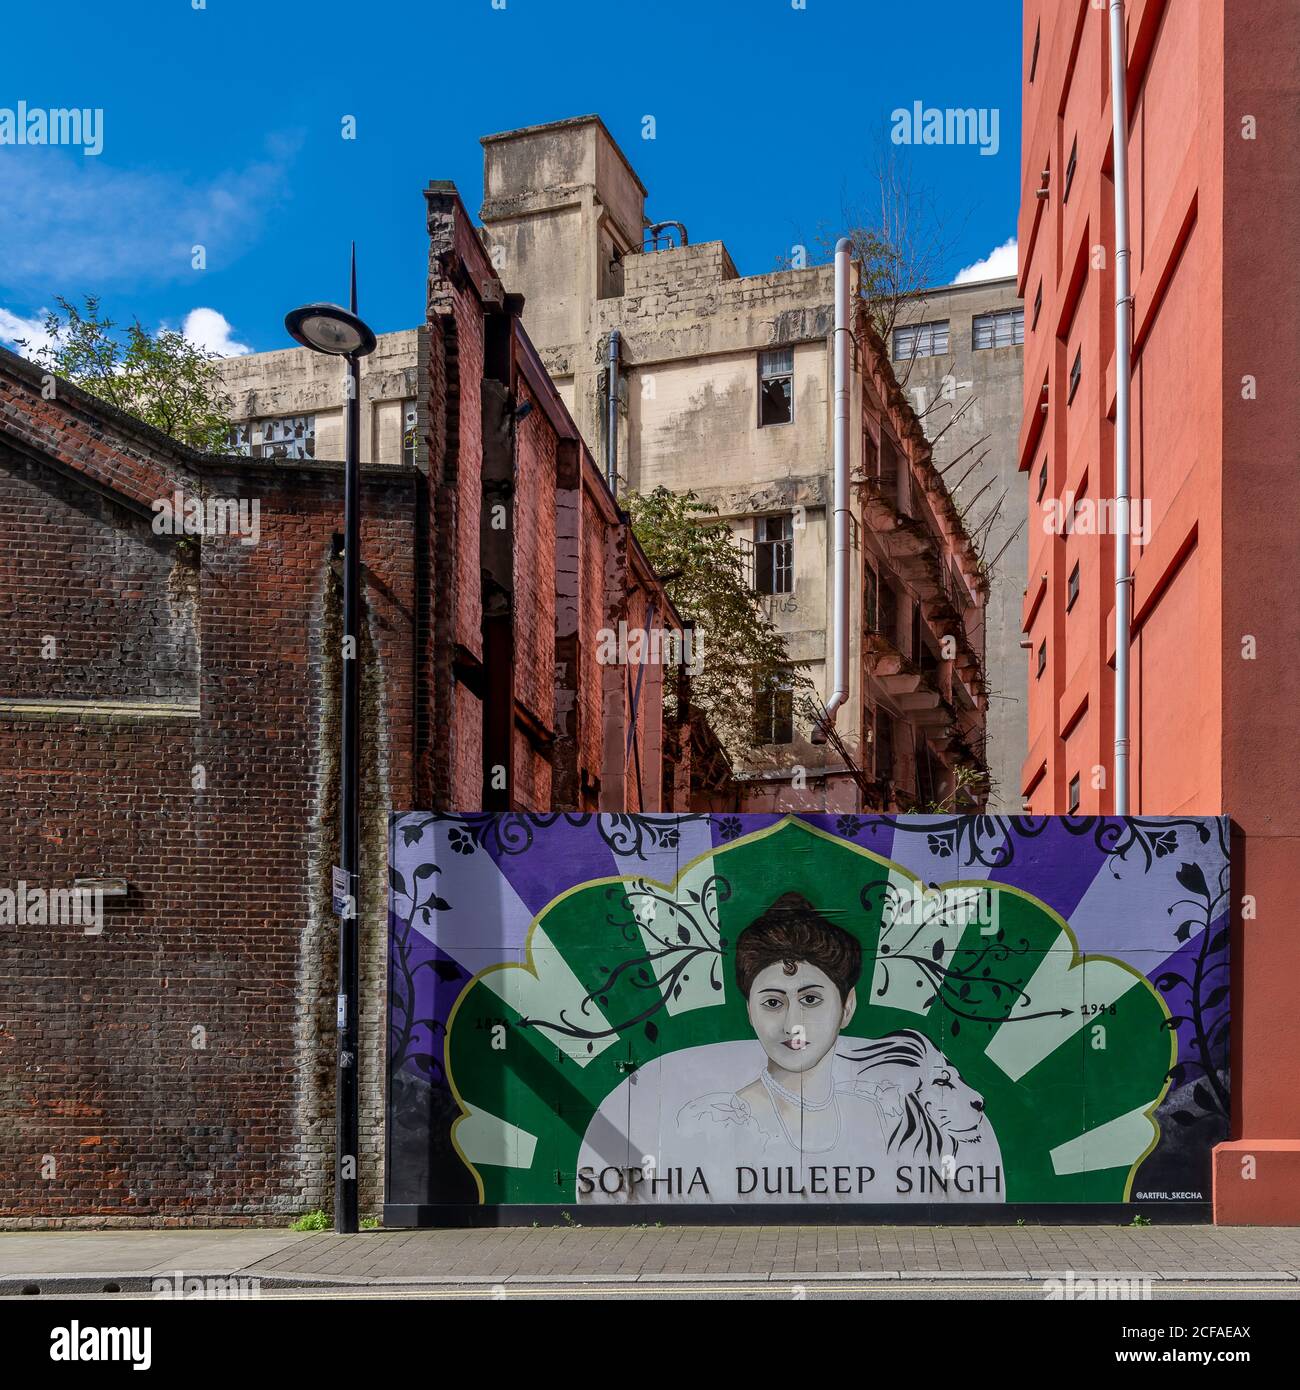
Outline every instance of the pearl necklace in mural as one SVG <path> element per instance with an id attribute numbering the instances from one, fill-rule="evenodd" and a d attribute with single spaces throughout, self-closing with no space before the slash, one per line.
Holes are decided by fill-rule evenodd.
<path id="1" fill-rule="evenodd" d="M 766 1067 L 761 1074 L 762 1081 L 772 1103 L 773 1109 L 787 1142 L 792 1148 L 809 1153 L 828 1152 L 838 1144 L 842 1130 L 842 1116 L 837 1105 L 835 1109 L 836 1131 L 830 1142 L 815 1150 L 792 1136 L 777 1101 L 778 1096 L 802 1111 L 823 1111 L 835 1104 L 836 1095 L 833 1077 L 830 1090 L 826 1098 L 818 1102 L 810 1102 L 783 1086 L 772 1077 Z"/>
<path id="2" fill-rule="evenodd" d="M 830 1107 L 835 1098 L 834 1082 L 824 1100 L 817 1102 L 810 1101 L 800 1094 L 787 1089 L 773 1078 L 770 1072 L 765 1068 L 761 1074 L 763 1082 L 770 1094 L 779 1095 L 797 1108 L 812 1111 L 821 1111 Z"/>

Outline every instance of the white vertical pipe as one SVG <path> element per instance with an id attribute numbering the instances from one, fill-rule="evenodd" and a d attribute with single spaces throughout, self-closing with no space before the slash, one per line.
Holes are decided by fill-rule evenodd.
<path id="1" fill-rule="evenodd" d="M 1131 302 L 1128 227 L 1128 123 L 1126 85 L 1126 46 L 1123 0 L 1109 0 L 1110 64 L 1113 130 L 1116 314 L 1116 391 L 1115 458 L 1116 518 L 1115 598 L 1116 634 L 1114 745 L 1115 814 L 1129 815 L 1129 669 L 1132 584 L 1130 569 L 1130 468 Z"/>
<path id="2" fill-rule="evenodd" d="M 850 358 L 849 287 L 852 242 L 847 238 L 840 238 L 836 244 L 834 265 L 833 410 L 833 532 L 834 554 L 832 637 L 834 687 L 826 706 L 825 728 L 834 723 L 838 709 L 846 702 L 849 692 L 849 594 L 850 572 L 849 519 L 849 468 Z"/>

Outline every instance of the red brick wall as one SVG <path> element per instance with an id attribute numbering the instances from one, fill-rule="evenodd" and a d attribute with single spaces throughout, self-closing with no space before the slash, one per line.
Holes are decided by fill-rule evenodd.
<path id="1" fill-rule="evenodd" d="M 337 732 L 337 592 L 330 570 L 331 538 L 341 521 L 341 477 L 316 469 L 274 476 L 256 466 L 203 477 L 212 493 L 259 500 L 260 544 L 205 537 L 194 564 L 177 557 L 175 541 L 68 476 L 85 421 L 70 404 L 53 414 L 6 378 L 6 418 L 31 410 L 27 441 L 74 451 L 42 464 L 0 448 L 0 568 L 6 600 L 23 621 L 5 625 L 6 704 L 0 712 L 0 886 L 64 887 L 80 876 L 124 877 L 129 896 L 107 906 L 101 935 L 72 924 L 0 930 L 5 1027 L 0 1033 L 0 1213 L 12 1220 L 281 1218 L 327 1202 L 332 1163 L 333 937 L 326 886 L 335 846 L 331 740 Z M 363 902 L 364 975 L 382 981 L 383 847 L 387 808 L 413 796 L 413 488 L 411 476 L 366 485 L 364 551 L 371 678 L 363 695 L 367 732 L 364 832 L 376 873 Z M 363 1073 L 368 1079 L 362 1201 L 373 1210 L 380 1194 L 381 989 L 363 1021 Z M 98 475 L 189 483 L 166 458 L 143 468 L 101 430 L 92 447 Z M 25 658 L 37 631 L 56 636 L 61 658 L 35 666 Z M 39 707 L 52 694 L 90 702 L 82 712 Z M 165 695 L 170 713 L 148 706 Z"/>
<path id="2" fill-rule="evenodd" d="M 340 588 L 334 538 L 342 525 L 342 472 L 331 465 L 202 459 L 70 389 L 45 402 L 38 373 L 0 354 L 0 886 L 67 887 L 75 877 L 122 877 L 130 889 L 97 936 L 71 925 L 0 931 L 0 1225 L 73 1221 L 179 1223 L 282 1219 L 332 1201 L 336 966 L 328 871 L 336 859 Z M 485 316 L 510 314 L 457 199 L 430 190 L 429 320 L 419 342 L 423 389 L 419 468 L 366 472 L 363 491 L 362 857 L 361 1210 L 379 1209 L 383 1151 L 387 819 L 390 808 L 479 809 L 483 793 L 484 694 L 503 673 L 483 670 L 481 549 Z M 515 401 L 535 406 L 517 425 L 513 533 L 513 806 L 543 811 L 553 807 L 558 641 L 578 651 L 575 744 L 587 794 L 566 783 L 574 808 L 592 809 L 609 749 L 619 750 L 620 771 L 605 789 L 614 809 L 639 809 L 634 772 L 621 773 L 626 692 L 597 661 L 597 634 L 625 604 L 610 575 L 626 576 L 626 531 L 555 399 L 535 396 L 516 357 L 509 365 Z M 196 548 L 153 534 L 151 502 L 179 488 L 259 502 L 259 544 L 207 537 Z M 652 806 L 663 776 L 656 756 L 659 686 L 647 677 L 642 693 L 642 782 Z M 575 535 L 557 558 L 556 497 L 561 454 Z M 58 660 L 41 661 L 39 643 L 54 635 Z M 557 622 L 557 587 L 572 591 L 577 584 Z"/>

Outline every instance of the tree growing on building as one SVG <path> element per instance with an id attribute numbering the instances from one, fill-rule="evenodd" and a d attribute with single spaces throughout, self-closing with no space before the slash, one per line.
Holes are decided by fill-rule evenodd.
<path id="1" fill-rule="evenodd" d="M 225 449 L 231 400 L 225 393 L 217 365 L 218 357 L 187 340 L 181 333 L 164 327 L 152 334 L 137 321 L 124 329 L 100 313 L 99 297 L 86 295 L 83 310 L 61 297 L 56 301 L 60 309 L 47 312 L 44 328 L 48 343 L 34 347 L 28 339 L 18 343 L 36 364 L 101 400 L 132 415 L 186 445 L 209 453 Z"/>
<path id="2" fill-rule="evenodd" d="M 758 750 L 763 740 L 755 719 L 756 694 L 777 689 L 790 692 L 794 701 L 813 689 L 804 664 L 791 661 L 784 637 L 758 606 L 744 555 L 715 507 L 693 492 L 675 493 L 659 486 L 652 491 L 623 498 L 637 538 L 683 619 L 695 622 L 696 648 L 701 658 L 691 677 L 691 698 L 729 752 L 742 754 Z"/>

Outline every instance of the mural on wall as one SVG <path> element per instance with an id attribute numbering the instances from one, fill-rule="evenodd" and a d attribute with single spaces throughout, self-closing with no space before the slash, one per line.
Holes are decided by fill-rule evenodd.
<path id="1" fill-rule="evenodd" d="M 389 1206 L 775 1204 L 1042 1204 L 1209 1201 L 1209 1150 L 1228 1135 L 1228 868 L 1226 820 L 1207 818 L 505 814 L 408 814 L 391 818 Z"/>

